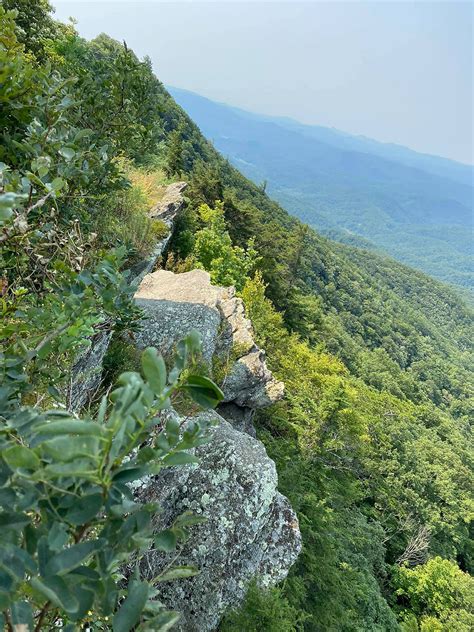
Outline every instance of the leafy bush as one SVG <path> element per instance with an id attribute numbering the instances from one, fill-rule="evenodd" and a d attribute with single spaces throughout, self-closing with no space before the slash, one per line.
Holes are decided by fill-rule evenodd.
<path id="1" fill-rule="evenodd" d="M 257 264 L 259 259 L 252 240 L 248 244 L 247 249 L 232 245 L 230 236 L 226 229 L 223 204 L 217 201 L 214 209 L 205 204 L 199 207 L 199 214 L 203 227 L 195 233 L 194 247 L 191 256 L 194 263 L 210 272 L 212 282 L 221 285 L 227 286 L 234 285 L 237 290 L 242 290 L 248 276 Z"/>
<path id="2" fill-rule="evenodd" d="M 153 533 L 151 518 L 159 509 L 154 503 L 140 504 L 133 499 L 133 483 L 149 475 L 156 475 L 161 468 L 197 462 L 188 451 L 206 441 L 207 423 L 190 420 L 183 428 L 175 417 L 163 415 L 175 390 L 185 390 L 203 407 L 214 407 L 223 395 L 207 378 L 189 375 L 183 381 L 179 378 L 189 359 L 199 348 L 199 340 L 194 334 L 178 344 L 173 370 L 167 372 L 164 361 L 152 347 L 142 354 L 142 373 L 128 372 L 121 376 L 109 402 L 103 399 L 96 417 L 80 419 L 63 410 L 42 411 L 38 408 L 18 407 L 3 393 L 0 402 L 2 425 L 0 429 L 0 522 L 2 529 L 0 548 L 0 621 L 9 630 L 22 623 L 30 630 L 50 629 L 60 624 L 63 629 L 72 630 L 93 609 L 96 618 L 111 617 L 113 629 L 120 632 L 136 629 L 166 630 L 180 615 L 165 610 L 156 598 L 156 582 L 193 575 L 198 570 L 191 567 L 175 567 L 164 572 L 151 583 L 140 581 L 138 571 L 125 583 L 122 573 L 124 564 L 135 558 L 138 565 L 141 553 L 152 546 L 163 551 L 173 550 L 177 542 L 187 537 L 186 527 L 196 520 L 187 514 L 178 517 L 173 527 L 157 534 Z"/>

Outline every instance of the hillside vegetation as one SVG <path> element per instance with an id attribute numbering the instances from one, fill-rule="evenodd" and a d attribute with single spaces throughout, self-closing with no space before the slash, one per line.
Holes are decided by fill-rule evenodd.
<path id="1" fill-rule="evenodd" d="M 401 261 L 464 289 L 472 302 L 473 278 L 473 263 L 471 238 L 473 222 L 472 208 L 474 175 L 472 167 L 432 156 L 426 156 L 404 148 L 342 133 L 332 129 L 303 125 L 289 119 L 265 117 L 213 102 L 190 92 L 172 88 L 170 92 L 201 128 L 203 132 L 232 163 L 258 184 L 265 183 L 270 193 L 293 214 L 317 229 L 339 241 L 364 247 L 368 243 Z"/>
<path id="2" fill-rule="evenodd" d="M 253 583 L 241 610 L 227 614 L 221 631 L 342 631 L 469 632 L 474 625 L 472 565 L 473 456 L 470 424 L 473 414 L 473 314 L 449 287 L 386 257 L 330 241 L 290 215 L 217 152 L 153 74 L 149 60 L 139 61 L 130 49 L 104 35 L 89 43 L 78 36 L 73 27 L 52 22 L 46 1 L 7 0 L 3 6 L 21 9 L 18 16 L 0 9 L 1 30 L 0 47 L 1 287 L 3 308 L 0 405 L 5 438 L 13 434 L 11 419 L 20 427 L 26 411 L 65 406 L 63 389 L 75 356 L 97 332 L 114 331 L 114 371 L 135 369 L 123 334 L 139 326 L 125 269 L 152 248 L 160 229 L 146 216 L 166 180 L 187 179 L 187 202 L 163 265 L 178 272 L 201 266 L 209 271 L 215 283 L 234 284 L 243 298 L 259 344 L 265 348 L 271 368 L 286 385 L 285 399 L 258 414 L 257 431 L 278 468 L 280 487 L 297 511 L 303 536 L 303 552 L 283 586 L 266 592 Z M 48 536 L 56 507 L 66 512 L 57 496 L 51 509 L 47 495 L 34 505 L 35 522 L 29 532 L 14 514 L 0 560 L 0 605 L 8 629 L 14 630 L 9 614 L 13 590 L 21 605 L 41 594 L 48 600 L 29 629 L 51 629 L 51 601 L 78 592 L 82 601 L 69 620 L 90 618 L 96 629 L 111 629 L 106 616 L 114 617 L 113 630 L 169 629 L 176 617 L 144 602 L 160 595 L 135 576 L 131 582 L 131 596 L 124 601 L 118 563 L 132 553 L 123 542 L 140 538 L 140 521 L 127 504 L 114 515 L 108 533 L 115 544 L 113 582 L 108 582 L 96 543 L 87 550 L 95 573 L 68 573 L 49 587 L 28 584 L 29 556 L 49 555 L 88 533 L 69 524 Z M 33 447 L 9 446 L 8 458 L 0 460 L 2 519 L 12 507 L 5 480 L 19 480 L 36 465 Z M 147 385 L 157 384 L 156 359 L 143 362 L 146 378 L 140 382 L 140 415 L 146 419 Z M 150 459 L 166 459 L 178 439 L 171 425 Z M 20 513 L 31 501 L 22 490 L 15 499 Z M 126 386 L 137 374 L 126 373 L 120 385 Z M 15 553 L 17 575 L 7 570 Z M 155 545 L 169 547 L 169 533 Z M 192 440 L 199 441 L 206 428 L 198 428 Z M 132 448 L 144 439 L 137 429 Z M 131 530 L 121 540 L 122 522 Z M 27 611 L 15 604 L 15 617 Z M 41 540 L 29 536 L 36 526 Z"/>

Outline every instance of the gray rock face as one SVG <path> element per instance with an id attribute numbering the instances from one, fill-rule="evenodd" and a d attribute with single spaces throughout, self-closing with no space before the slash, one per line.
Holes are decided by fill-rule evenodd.
<path id="1" fill-rule="evenodd" d="M 160 270 L 145 276 L 135 295 L 135 300 L 145 313 L 142 331 L 137 333 L 136 338 L 139 347 L 156 346 L 165 356 L 170 353 L 178 341 L 194 329 L 200 333 L 203 345 L 203 358 L 210 364 L 215 352 L 221 323 L 221 315 L 217 307 L 218 289 L 211 286 L 208 273 L 200 269 L 178 275 L 166 270 Z"/>
<path id="2" fill-rule="evenodd" d="M 252 327 L 244 312 L 244 305 L 233 289 L 213 286 L 208 273 L 200 269 L 178 275 L 161 269 L 144 277 L 134 298 L 145 314 L 142 330 L 135 336 L 139 347 L 155 346 L 165 355 L 169 355 L 178 341 L 194 329 L 200 333 L 203 344 L 203 359 L 222 386 L 225 397 L 217 412 L 211 413 L 217 424 L 211 431 L 211 442 L 196 449 L 199 465 L 168 469 L 134 487 L 134 493 L 142 501 L 158 502 L 163 510 L 154 518 L 157 531 L 169 527 L 184 510 L 203 516 L 208 520 L 191 528 L 191 537 L 184 545 L 176 563 L 197 566 L 201 571 L 196 577 L 159 584 L 161 601 L 183 614 L 177 628 L 183 632 L 205 632 L 216 629 L 225 610 L 239 605 L 251 580 L 255 578 L 264 586 L 276 584 L 286 576 L 301 549 L 301 537 L 296 516 L 287 499 L 278 492 L 275 464 L 268 456 L 262 443 L 256 439 L 252 420 L 256 408 L 270 405 L 283 396 L 283 384 L 275 379 L 266 366 L 265 353 L 254 342 Z M 172 562 L 173 557 L 151 549 L 141 561 L 141 573 L 151 580 Z"/>
<path id="3" fill-rule="evenodd" d="M 143 330 L 136 336 L 139 347 L 156 346 L 163 354 L 168 354 L 177 342 L 193 328 L 200 332 L 203 343 L 203 357 L 211 369 L 213 358 L 223 369 L 224 375 L 222 386 L 226 402 L 234 402 L 241 407 L 256 408 L 267 406 L 282 398 L 284 390 L 283 384 L 274 379 L 266 364 L 264 351 L 258 348 L 254 341 L 251 323 L 245 316 L 243 303 L 232 288 L 222 288 L 211 285 L 209 273 L 199 269 L 178 275 L 162 269 L 146 276 L 141 283 L 135 296 L 137 302 L 146 314 Z"/>
<path id="4" fill-rule="evenodd" d="M 165 222 L 174 222 L 177 215 L 183 207 L 184 203 L 183 193 L 187 187 L 187 182 L 176 182 L 168 185 L 162 198 L 156 207 L 150 213 L 150 217 L 154 219 L 159 219 Z"/>
<path id="5" fill-rule="evenodd" d="M 177 563 L 197 565 L 201 573 L 192 578 L 159 584 L 161 601 L 183 613 L 178 629 L 187 632 L 206 632 L 216 628 L 225 610 L 230 606 L 236 607 L 243 598 L 249 581 L 255 576 L 264 587 L 283 580 L 301 550 L 301 539 L 297 518 L 286 499 L 277 490 L 277 476 L 274 463 L 268 456 L 262 443 L 248 435 L 237 430 L 216 413 L 201 413 L 213 416 L 218 424 L 212 431 L 212 437 L 209 443 L 196 449 L 201 462 L 197 465 L 167 469 L 143 485 L 136 493 L 142 501 L 159 501 L 163 509 L 156 519 L 156 529 L 168 527 L 178 515 L 188 510 L 207 519 L 206 523 L 192 527 L 191 536 L 182 550 Z M 171 560 L 167 555 L 151 550 L 142 561 L 141 569 L 145 577 L 154 578 Z"/>
<path id="6" fill-rule="evenodd" d="M 66 390 L 66 397 L 68 409 L 74 412 L 78 411 L 89 403 L 100 385 L 102 374 L 103 364 L 103 360 L 108 348 L 112 333 L 109 331 L 99 333 L 91 339 L 89 347 L 79 355 L 73 367 L 69 384 Z"/>

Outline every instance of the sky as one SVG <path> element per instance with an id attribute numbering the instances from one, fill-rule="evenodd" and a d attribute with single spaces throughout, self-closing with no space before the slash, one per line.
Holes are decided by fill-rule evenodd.
<path id="1" fill-rule="evenodd" d="M 253 1 L 239 2 L 223 0 L 208 2 L 178 0 L 174 2 L 115 0 L 100 1 L 52 0 L 58 20 L 74 16 L 81 36 L 91 38 L 102 32 L 127 43 L 140 56 L 148 55 L 162 83 L 190 90 L 214 100 L 263 114 L 290 117 L 304 123 L 326 126 L 388 142 L 394 142 L 422 152 L 443 156 L 466 163 L 473 163 L 473 32 L 474 2 L 387 1 L 382 0 L 341 2 L 337 1 L 277 2 Z"/>

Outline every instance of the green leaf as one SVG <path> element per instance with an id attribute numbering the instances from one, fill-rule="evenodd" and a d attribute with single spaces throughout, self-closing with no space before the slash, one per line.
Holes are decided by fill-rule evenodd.
<path id="1" fill-rule="evenodd" d="M 59 191 L 66 186 L 66 181 L 59 177 L 55 177 L 57 178 L 54 178 L 50 185 L 53 191 L 57 192 Z"/>
<path id="2" fill-rule="evenodd" d="M 26 514 L 13 511 L 2 511 L 0 514 L 0 527 L 9 527 L 12 529 L 22 529 L 25 525 L 29 524 L 30 520 Z"/>
<path id="3" fill-rule="evenodd" d="M 65 518 L 67 521 L 75 525 L 80 525 L 85 524 L 94 518 L 98 513 L 102 505 L 103 499 L 101 493 L 96 493 L 83 496 L 75 502 L 72 508 L 66 513 Z"/>
<path id="4" fill-rule="evenodd" d="M 132 481 L 142 477 L 149 473 L 149 467 L 125 467 L 114 474 L 113 478 L 114 482 L 119 482 L 123 483 Z"/>
<path id="5" fill-rule="evenodd" d="M 70 147 L 65 146 L 65 147 L 60 148 L 58 153 L 62 156 L 68 161 L 72 160 L 76 153 L 75 150 Z"/>
<path id="6" fill-rule="evenodd" d="M 69 537 L 66 525 L 62 523 L 58 522 L 54 522 L 50 529 L 47 536 L 47 540 L 48 546 L 51 551 L 56 552 L 61 551 L 63 547 L 67 544 Z"/>
<path id="7" fill-rule="evenodd" d="M 177 538 L 175 533 L 171 529 L 167 529 L 155 535 L 154 542 L 155 548 L 162 551 L 169 552 L 174 551 L 176 547 L 177 542 Z"/>
<path id="8" fill-rule="evenodd" d="M 195 515 L 188 511 L 182 514 L 175 520 L 174 524 L 179 527 L 186 527 L 204 523 L 208 520 L 202 516 Z"/>
<path id="9" fill-rule="evenodd" d="M 149 588 L 147 582 L 132 582 L 129 589 L 128 595 L 113 619 L 113 632 L 128 632 L 133 629 L 135 625 L 139 622 L 144 608 L 148 600 Z"/>
<path id="10" fill-rule="evenodd" d="M 166 436 L 168 442 L 170 447 L 175 447 L 178 442 L 179 438 L 180 430 L 180 422 L 176 418 L 172 417 L 167 420 L 165 428 Z"/>
<path id="11" fill-rule="evenodd" d="M 202 342 L 200 333 L 196 330 L 192 330 L 185 338 L 185 343 L 189 352 L 192 353 L 199 353 L 202 348 Z"/>
<path id="12" fill-rule="evenodd" d="M 9 467 L 13 470 L 20 468 L 34 469 L 40 466 L 41 461 L 34 451 L 22 445 L 17 445 L 6 449 L 2 453 L 3 458 Z"/>
<path id="13" fill-rule="evenodd" d="M 138 631 L 149 632 L 167 632 L 174 627 L 180 618 L 180 614 L 176 612 L 170 611 L 165 611 L 152 618 L 148 620 L 138 628 Z"/>
<path id="14" fill-rule="evenodd" d="M 178 452 L 171 454 L 164 457 L 163 462 L 166 466 L 174 466 L 190 464 L 196 463 L 200 462 L 198 458 L 188 453 L 184 452 Z"/>
<path id="15" fill-rule="evenodd" d="M 102 436 L 104 433 L 104 429 L 96 423 L 83 421 L 71 418 L 69 419 L 49 422 L 35 427 L 35 432 L 38 434 L 52 434 L 59 435 L 64 434 L 91 435 Z"/>
<path id="16" fill-rule="evenodd" d="M 76 477 L 93 482 L 98 482 L 98 476 L 96 468 L 91 466 L 90 460 L 78 459 L 67 463 L 53 463 L 45 467 L 40 473 L 39 479 L 45 477 L 49 479 L 72 477 Z M 37 478 L 34 475 L 33 478 Z"/>
<path id="17" fill-rule="evenodd" d="M 197 575 L 199 571 L 196 567 L 190 566 L 178 566 L 173 568 L 172 568 L 157 577 L 155 580 L 160 582 L 164 581 L 168 581 L 178 579 L 186 578 Z"/>
<path id="18" fill-rule="evenodd" d="M 76 612 L 79 606 L 79 602 L 71 591 L 62 577 L 56 576 L 50 576 L 40 580 L 37 576 L 30 579 L 30 583 L 33 589 L 40 593 L 55 605 L 63 609 L 67 612 Z"/>
<path id="19" fill-rule="evenodd" d="M 46 575 L 63 575 L 69 572 L 73 569 L 79 566 L 93 553 L 101 549 L 104 543 L 104 539 L 99 539 L 91 541 L 80 543 L 72 546 L 56 555 L 49 561 L 46 567 Z"/>
<path id="20" fill-rule="evenodd" d="M 5 207 L 0 204 L 0 221 L 4 222 L 11 218 L 13 216 L 13 212 L 11 208 Z M 1 203 L 1 198 L 0 201 Z"/>
<path id="21" fill-rule="evenodd" d="M 155 348 L 149 346 L 143 353 L 141 359 L 144 376 L 146 377 L 149 385 L 156 395 L 160 395 L 163 391 L 166 385 L 167 374 L 165 362 L 162 357 Z"/>
<path id="22" fill-rule="evenodd" d="M 224 399 L 224 395 L 220 388 L 211 380 L 204 376 L 190 375 L 182 386 L 181 388 L 188 391 L 194 401 L 200 405 L 203 409 L 215 408 L 219 402 Z"/>
<path id="23" fill-rule="evenodd" d="M 41 442 L 41 449 L 48 455 L 52 457 L 58 462 L 67 462 L 80 457 L 88 458 L 92 460 L 97 457 L 99 446 L 99 439 L 95 436 L 81 436 L 72 437 L 62 436 L 54 437 L 53 439 Z"/>
<path id="24" fill-rule="evenodd" d="M 11 606 L 12 622 L 14 626 L 26 625 L 28 630 L 32 631 L 34 629 L 33 618 L 33 612 L 31 604 L 25 601 L 17 601 Z"/>

